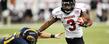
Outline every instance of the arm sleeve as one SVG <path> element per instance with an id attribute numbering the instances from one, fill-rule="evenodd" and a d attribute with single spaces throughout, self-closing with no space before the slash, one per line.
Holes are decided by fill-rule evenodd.
<path id="1" fill-rule="evenodd" d="M 54 9 L 52 12 L 52 15 L 50 15 L 54 18 L 57 18 L 56 13 L 56 11 Z"/>

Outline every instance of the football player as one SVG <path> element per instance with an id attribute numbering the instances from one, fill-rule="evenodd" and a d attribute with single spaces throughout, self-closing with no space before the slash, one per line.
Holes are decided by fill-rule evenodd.
<path id="1" fill-rule="evenodd" d="M 40 35 L 39 37 L 42 38 L 59 38 L 59 35 L 60 37 L 63 33 L 56 34 L 52 34 L 45 32 L 40 32 L 42 33 L 38 34 L 37 31 L 30 29 L 32 28 L 25 27 L 21 29 L 20 33 L 17 33 L 16 35 L 16 33 L 8 37 L 5 37 L 0 40 L 0 44 L 36 44 L 37 42 L 38 35 Z"/>
<path id="2" fill-rule="evenodd" d="M 67 44 L 84 44 L 83 35 L 82 27 L 88 27 L 92 25 L 92 20 L 91 20 L 89 15 L 88 15 L 86 11 L 87 11 L 87 10 L 81 7 L 81 5 L 77 7 L 77 4 L 74 3 L 77 1 L 73 0 L 62 0 L 62 6 L 59 7 L 54 9 L 51 16 L 50 15 L 50 19 L 43 24 L 39 29 L 38 32 L 42 32 L 43 31 L 51 25 L 57 21 L 60 20 L 63 24 L 65 28 L 65 35 L 66 39 L 65 37 Z M 77 20 L 80 19 L 82 20 Z"/>
<path id="3" fill-rule="evenodd" d="M 38 34 L 34 31 L 29 28 L 22 28 L 20 32 L 21 33 L 11 35 L 10 37 L 5 37 L 1 39 L 0 43 L 3 44 L 35 44 L 37 40 L 38 37 L 37 36 Z"/>
<path id="4" fill-rule="evenodd" d="M 96 12 L 97 16 L 101 22 L 106 22 L 108 20 L 108 16 L 109 6 L 108 7 L 109 3 L 109 0 L 98 0 L 97 8 Z"/>

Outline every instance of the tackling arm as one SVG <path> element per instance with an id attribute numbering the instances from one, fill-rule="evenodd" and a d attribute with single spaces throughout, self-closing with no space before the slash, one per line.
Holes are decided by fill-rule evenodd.
<path id="1" fill-rule="evenodd" d="M 38 31 L 39 33 L 43 31 L 51 25 L 59 19 L 55 18 L 54 18 L 51 16 L 49 20 L 44 23 L 39 29 Z"/>
<path id="2" fill-rule="evenodd" d="M 43 33 L 42 31 L 39 37 L 40 38 L 60 38 L 63 33 L 64 35 L 64 32 L 59 33 L 55 34 L 48 33 L 43 31 Z"/>

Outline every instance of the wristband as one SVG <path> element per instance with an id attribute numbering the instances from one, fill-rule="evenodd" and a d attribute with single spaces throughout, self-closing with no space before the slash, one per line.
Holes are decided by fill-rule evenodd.
<path id="1" fill-rule="evenodd" d="M 53 34 L 51 34 L 50 38 L 55 38 L 55 35 Z"/>

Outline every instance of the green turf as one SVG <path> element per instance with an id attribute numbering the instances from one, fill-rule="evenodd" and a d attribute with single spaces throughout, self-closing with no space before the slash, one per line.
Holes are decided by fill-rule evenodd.
<path id="1" fill-rule="evenodd" d="M 108 25 L 104 23 L 94 23 L 94 25 L 93 26 L 89 28 L 85 28 L 84 31 L 84 35 L 85 43 L 88 44 L 109 44 L 109 25 Z M 1 35 L 5 35 L 15 33 L 13 32 L 18 32 L 18 31 L 22 26 L 26 26 L 25 25 L 24 23 L 23 25 L 17 24 L 18 25 L 4 26 L 0 26 L 0 34 L 1 34 L 0 37 L 3 37 Z M 66 44 L 64 37 L 64 34 L 63 37 L 59 39 L 52 39 L 54 38 L 50 39 L 38 39 L 38 44 Z M 46 31 L 51 33 L 55 33 L 53 34 L 57 33 L 65 31 L 64 30 L 64 29 L 61 23 L 56 23 L 54 24 L 47 29 Z M 38 29 L 39 28 L 41 24 L 39 23 L 35 23 L 37 24 L 26 24 L 27 25 L 28 25 L 33 28 L 36 29 Z"/>

